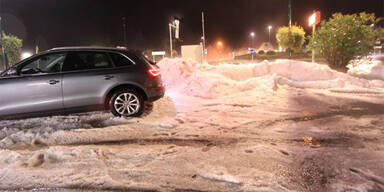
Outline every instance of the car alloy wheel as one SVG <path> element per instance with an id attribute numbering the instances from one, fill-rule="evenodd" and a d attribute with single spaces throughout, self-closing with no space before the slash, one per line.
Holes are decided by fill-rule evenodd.
<path id="1" fill-rule="evenodd" d="M 128 117 L 133 116 L 137 117 L 142 115 L 144 107 L 144 103 L 143 96 L 136 91 L 137 90 L 129 89 L 120 89 L 114 93 L 112 97 L 110 97 L 109 104 L 109 108 L 110 108 L 113 115 L 121 117 L 122 116 Z"/>
<path id="2" fill-rule="evenodd" d="M 114 107 L 117 113 L 118 112 L 120 115 L 125 116 L 130 116 L 137 113 L 139 110 L 141 106 L 139 98 L 135 95 L 131 93 L 121 93 L 121 94 L 117 96 L 114 102 Z"/>

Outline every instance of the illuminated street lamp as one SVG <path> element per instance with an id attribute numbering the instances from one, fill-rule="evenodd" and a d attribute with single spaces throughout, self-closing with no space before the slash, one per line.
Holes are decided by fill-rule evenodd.
<path id="1" fill-rule="evenodd" d="M 272 26 L 270 26 L 272 25 L 268 26 L 269 40 L 270 43 L 271 41 L 271 32 Z"/>
<path id="2" fill-rule="evenodd" d="M 251 39 L 251 48 L 253 48 L 254 43 L 254 39 L 255 33 L 253 32 L 250 33 Z"/>
<path id="3" fill-rule="evenodd" d="M 32 56 L 32 53 L 28 52 L 23 52 L 21 56 L 22 61 L 23 60 Z"/>
<path id="4" fill-rule="evenodd" d="M 222 41 L 218 41 L 217 43 L 217 47 L 221 48 L 223 45 Z"/>

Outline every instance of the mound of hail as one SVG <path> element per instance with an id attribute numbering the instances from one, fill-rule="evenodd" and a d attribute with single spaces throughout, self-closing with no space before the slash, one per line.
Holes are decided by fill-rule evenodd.
<path id="1" fill-rule="evenodd" d="M 357 60 L 350 62 L 352 63 L 347 66 L 349 68 L 348 73 L 349 74 L 359 77 L 369 79 L 384 80 L 384 66 L 383 62 L 384 60 L 384 56 L 381 57 L 376 58 L 372 61 L 366 60 Z"/>
<path id="2" fill-rule="evenodd" d="M 260 63 L 238 64 L 239 65 L 227 63 L 216 66 L 205 64 L 200 64 L 190 60 L 176 59 L 164 59 L 158 63 L 162 74 L 162 78 L 168 90 L 176 91 L 182 94 L 210 99 L 229 95 L 240 92 L 255 91 L 266 91 L 270 92 L 280 85 L 287 85 L 292 87 L 318 89 L 345 88 L 384 88 L 384 82 L 379 80 L 370 81 L 332 70 L 328 66 L 314 63 L 305 62 L 290 60 L 279 60 L 272 62 L 264 61 Z"/>

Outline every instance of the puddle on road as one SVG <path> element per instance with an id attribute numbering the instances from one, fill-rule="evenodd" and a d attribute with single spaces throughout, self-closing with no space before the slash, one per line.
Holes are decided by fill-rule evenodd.
<path id="1" fill-rule="evenodd" d="M 330 110 L 326 112 L 309 115 L 298 117 L 296 117 L 281 119 L 267 121 L 262 123 L 262 126 L 268 127 L 274 125 L 278 123 L 282 123 L 286 121 L 302 122 L 309 121 L 337 116 L 341 115 L 342 116 L 347 116 L 355 118 L 359 118 L 366 115 L 380 115 L 384 114 L 384 105 L 382 104 L 378 104 L 363 102 L 359 102 L 357 103 L 353 103 L 347 106 L 338 107 L 330 107 Z"/>
<path id="2" fill-rule="evenodd" d="M 364 102 L 360 102 L 356 103 L 353 103 L 346 107 L 336 107 L 330 108 L 334 110 L 326 112 L 308 116 L 285 119 L 287 120 L 291 120 L 297 122 L 314 120 L 324 118 L 326 118 L 339 115 L 348 116 L 356 118 L 358 118 L 365 115 L 379 115 L 384 114 L 384 105 Z"/>

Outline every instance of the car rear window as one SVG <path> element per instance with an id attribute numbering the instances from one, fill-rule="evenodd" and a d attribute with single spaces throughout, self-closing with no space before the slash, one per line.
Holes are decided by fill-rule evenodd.
<path id="1" fill-rule="evenodd" d="M 129 59 L 124 56 L 120 54 L 114 53 L 110 53 L 112 59 L 116 67 L 129 66 L 133 64 Z"/>

